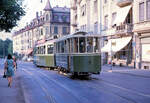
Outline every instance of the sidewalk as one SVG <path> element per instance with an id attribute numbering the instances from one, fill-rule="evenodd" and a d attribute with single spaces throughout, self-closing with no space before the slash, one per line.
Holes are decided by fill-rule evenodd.
<path id="1" fill-rule="evenodd" d="M 8 83 L 6 78 L 3 78 L 3 67 L 1 63 L 0 68 L 0 103 L 25 103 L 24 101 L 24 97 L 22 91 L 19 80 L 20 79 L 18 75 L 16 74 L 13 78 L 13 83 L 11 88 L 8 88 Z"/>
<path id="2" fill-rule="evenodd" d="M 150 70 L 146 69 L 148 70 L 140 69 L 136 69 L 129 67 L 125 66 L 127 67 L 123 66 L 124 67 L 116 66 L 112 66 L 112 70 L 111 71 L 111 66 L 109 65 L 105 65 L 103 66 L 102 67 L 102 72 L 107 72 L 120 73 L 129 75 L 142 77 L 149 78 L 150 78 Z"/>

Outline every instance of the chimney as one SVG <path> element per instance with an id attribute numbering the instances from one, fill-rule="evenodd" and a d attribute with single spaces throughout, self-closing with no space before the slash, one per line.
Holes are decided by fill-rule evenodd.
<path id="1" fill-rule="evenodd" d="M 39 14 L 38 16 L 38 12 L 36 12 L 36 17 L 38 20 Z"/>

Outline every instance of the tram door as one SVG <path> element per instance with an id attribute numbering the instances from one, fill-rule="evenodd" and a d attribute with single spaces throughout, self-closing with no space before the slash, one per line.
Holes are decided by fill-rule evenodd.
<path id="1" fill-rule="evenodd" d="M 71 39 L 69 39 L 65 42 L 67 42 L 66 45 L 67 45 L 66 48 L 67 46 L 68 58 L 68 70 L 70 73 L 71 67 L 71 53 L 70 55 L 71 51 Z"/>

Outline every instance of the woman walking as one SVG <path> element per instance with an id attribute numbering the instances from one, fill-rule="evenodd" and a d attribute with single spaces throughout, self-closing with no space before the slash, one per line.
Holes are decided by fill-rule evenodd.
<path id="1" fill-rule="evenodd" d="M 8 87 L 11 87 L 12 81 L 12 77 L 14 74 L 14 67 L 16 67 L 16 64 L 13 60 L 11 55 L 9 53 L 7 59 L 5 63 L 5 69 L 4 67 L 5 70 L 4 71 L 6 75 L 8 82 Z"/>

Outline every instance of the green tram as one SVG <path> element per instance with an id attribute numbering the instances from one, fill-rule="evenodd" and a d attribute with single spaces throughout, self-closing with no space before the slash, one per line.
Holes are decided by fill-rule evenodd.
<path id="1" fill-rule="evenodd" d="M 101 70 L 101 63 L 100 46 L 100 36 L 98 35 L 90 35 L 85 32 L 77 32 L 71 35 L 66 36 L 56 40 L 55 43 L 54 48 L 55 46 L 55 60 L 56 66 L 60 68 L 60 70 L 66 71 L 73 74 L 74 75 L 89 75 L 93 73 L 96 74 L 96 73 L 99 74 Z"/>
<path id="2" fill-rule="evenodd" d="M 44 43 L 37 45 L 35 49 L 34 60 L 34 64 L 41 67 L 55 67 L 55 59 L 54 55 L 55 57 L 54 52 L 54 41 L 56 40 L 50 40 L 48 41 L 47 41 Z"/>

